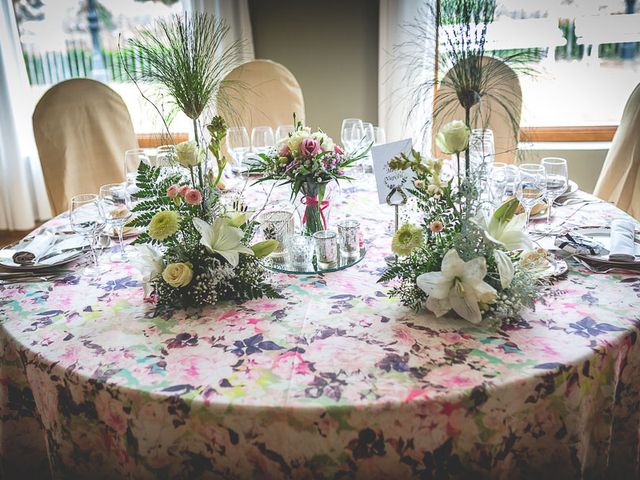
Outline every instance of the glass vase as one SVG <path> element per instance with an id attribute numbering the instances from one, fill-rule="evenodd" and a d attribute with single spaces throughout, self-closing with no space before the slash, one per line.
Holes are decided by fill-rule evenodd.
<path id="1" fill-rule="evenodd" d="M 302 216 L 302 226 L 303 234 L 310 236 L 317 232 L 327 228 L 329 209 L 330 204 L 327 186 L 329 182 L 306 181 L 302 184 L 301 189 L 302 196 L 301 202 L 304 206 L 304 212 Z"/>

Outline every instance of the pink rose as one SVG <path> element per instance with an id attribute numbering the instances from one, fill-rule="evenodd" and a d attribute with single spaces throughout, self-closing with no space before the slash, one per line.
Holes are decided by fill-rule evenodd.
<path id="1" fill-rule="evenodd" d="M 202 196 L 199 190 L 195 189 L 189 189 L 185 195 L 185 200 L 187 204 L 194 205 L 199 205 L 202 201 Z"/>
<path id="2" fill-rule="evenodd" d="M 178 192 L 180 196 L 185 197 L 190 188 L 188 185 L 184 185 L 180 187 L 179 186 Z"/>
<path id="3" fill-rule="evenodd" d="M 178 196 L 179 192 L 179 186 L 174 184 L 175 185 L 172 185 L 168 188 L 166 193 L 169 198 L 173 199 Z"/>
<path id="4" fill-rule="evenodd" d="M 343 149 L 338 145 L 336 144 L 334 147 L 334 151 L 336 154 L 343 155 L 344 153 Z"/>
<path id="5" fill-rule="evenodd" d="M 301 142 L 300 147 L 300 152 L 302 156 L 313 156 L 317 154 L 320 148 L 320 144 L 315 140 L 311 138 L 306 138 Z"/>
<path id="6" fill-rule="evenodd" d="M 288 144 L 285 143 L 281 148 L 278 153 L 278 156 L 281 157 L 287 157 L 291 153 Z"/>

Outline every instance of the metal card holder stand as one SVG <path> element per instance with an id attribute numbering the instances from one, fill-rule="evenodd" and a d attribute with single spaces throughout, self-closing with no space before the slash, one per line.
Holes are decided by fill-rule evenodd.
<path id="1" fill-rule="evenodd" d="M 400 185 L 391 187 L 391 188 L 386 198 L 386 202 L 388 206 L 393 206 L 395 210 L 394 223 L 394 234 L 398 231 L 399 227 L 399 207 L 407 204 L 408 199 L 407 195 L 404 191 Z M 389 264 L 396 263 L 398 259 L 397 255 L 389 255 L 384 258 L 388 265 Z"/>

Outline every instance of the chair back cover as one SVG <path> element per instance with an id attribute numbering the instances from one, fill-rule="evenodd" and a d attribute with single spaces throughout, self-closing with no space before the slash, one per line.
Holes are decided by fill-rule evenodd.
<path id="1" fill-rule="evenodd" d="M 640 83 L 633 91 L 626 104 L 620 124 L 614 136 L 594 192 L 595 195 L 607 201 L 612 202 L 619 208 L 627 212 L 636 219 L 640 221 Z"/>
<path id="2" fill-rule="evenodd" d="M 487 128 L 493 131 L 496 162 L 514 163 L 516 159 L 516 153 L 519 137 L 519 130 L 522 106 L 522 93 L 520 83 L 516 73 L 508 66 L 496 59 L 484 56 L 483 61 L 486 65 L 492 62 L 491 69 L 492 76 L 496 79 L 491 81 L 491 88 L 498 96 L 507 101 L 513 116 L 513 120 L 507 115 L 496 99 L 483 97 L 479 104 L 471 108 L 471 122 L 472 128 Z M 464 108 L 459 103 L 455 109 L 446 109 L 439 113 L 438 118 L 433 120 L 432 133 L 434 139 L 441 126 L 453 120 L 465 120 Z M 445 99 L 449 101 L 455 94 L 448 80 L 451 74 L 450 70 L 445 76 L 435 95 L 435 107 Z M 434 154 L 441 158 L 446 157 L 437 147 L 434 140 L 433 147 Z"/>
<path id="3" fill-rule="evenodd" d="M 274 130 L 280 125 L 293 124 L 293 112 L 303 124 L 305 119 L 305 111 L 303 95 L 299 83 L 290 71 L 281 64 L 268 60 L 261 60 L 249 61 L 237 67 L 228 74 L 225 79 L 237 83 L 231 88 L 230 109 L 233 113 L 230 117 L 226 119 L 230 126 L 246 127 L 249 136 L 254 126 L 271 126 Z"/>
<path id="4" fill-rule="evenodd" d="M 35 138 L 47 190 L 52 209 L 56 215 L 67 210 L 71 196 L 83 193 L 98 193 L 99 187 L 104 184 L 124 181 L 124 152 L 138 146 L 129 112 L 121 97 L 109 87 L 97 81 L 89 79 L 71 79 L 55 85 L 45 93 L 36 106 L 32 118 Z"/>

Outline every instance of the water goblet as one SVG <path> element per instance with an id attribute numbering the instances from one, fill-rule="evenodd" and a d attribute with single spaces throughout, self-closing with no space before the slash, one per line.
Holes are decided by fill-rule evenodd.
<path id="1" fill-rule="evenodd" d="M 541 165 L 544 167 L 546 175 L 546 192 L 545 197 L 547 200 L 548 205 L 547 210 L 547 219 L 546 223 L 548 227 L 551 222 L 551 212 L 554 201 L 567 190 L 568 184 L 568 171 L 566 159 L 557 157 L 546 157 L 541 160 Z"/>
<path id="2" fill-rule="evenodd" d="M 528 228 L 530 220 L 531 209 L 545 196 L 546 188 L 546 176 L 544 166 L 536 164 L 522 164 L 519 168 L 520 179 L 516 188 L 516 196 L 525 210 L 526 218 L 526 222 L 525 227 Z"/>
<path id="3" fill-rule="evenodd" d="M 128 258 L 124 248 L 123 235 L 124 225 L 128 222 L 132 215 L 131 208 L 131 199 L 125 183 L 115 183 L 101 186 L 99 193 L 100 200 L 102 204 L 102 211 L 106 222 L 110 229 L 115 229 L 117 233 L 120 248 L 118 253 L 114 254 L 111 258 L 114 261 L 126 262 Z"/>
<path id="4" fill-rule="evenodd" d="M 227 147 L 234 159 L 234 163 L 231 168 L 231 171 L 236 174 L 241 174 L 243 170 L 243 165 L 246 156 L 250 149 L 250 142 L 246 127 L 232 127 L 227 130 L 226 142 Z"/>
<path id="5" fill-rule="evenodd" d="M 151 165 L 149 158 L 143 149 L 138 148 L 125 151 L 124 170 L 126 181 L 126 186 L 129 192 L 132 194 L 138 190 L 136 184 L 137 171 L 141 163 L 145 163 L 147 165 Z"/>
<path id="6" fill-rule="evenodd" d="M 278 144 L 285 140 L 290 136 L 288 135 L 292 133 L 296 130 L 295 129 L 294 125 L 279 125 L 276 130 L 275 137 L 276 143 Z"/>
<path id="7" fill-rule="evenodd" d="M 101 205 L 98 196 L 94 194 L 81 194 L 71 197 L 69 217 L 70 225 L 74 232 L 84 237 L 89 243 L 92 260 L 93 265 L 89 265 L 83 270 L 83 274 L 90 276 L 94 276 L 100 272 L 97 255 L 95 249 L 96 237 L 104 228 L 105 222 L 101 210 Z"/>

